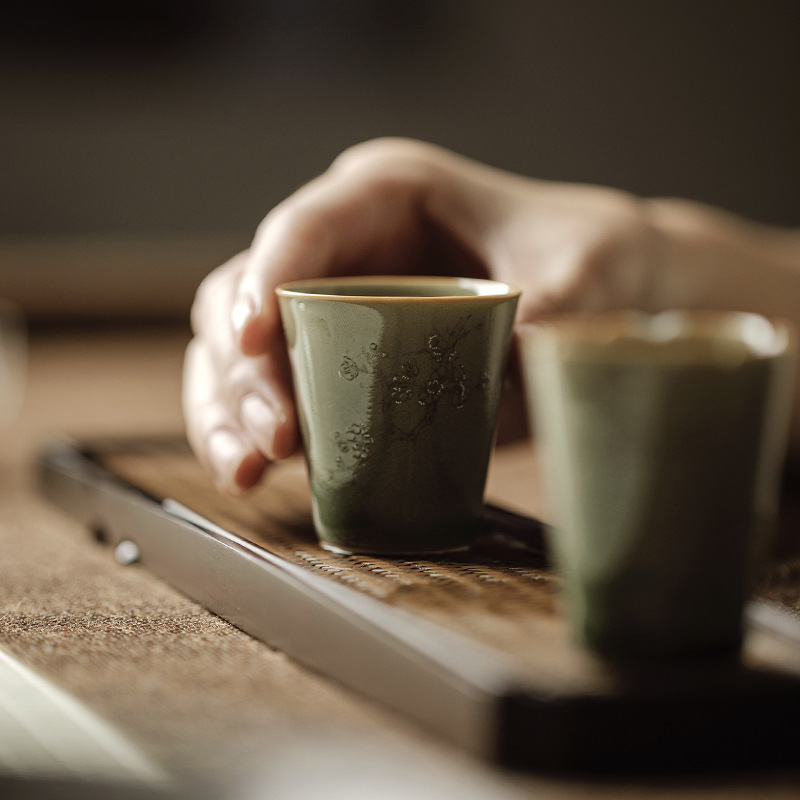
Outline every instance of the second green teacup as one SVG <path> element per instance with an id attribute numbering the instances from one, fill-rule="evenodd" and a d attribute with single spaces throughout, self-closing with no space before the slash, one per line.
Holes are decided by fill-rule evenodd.
<path id="1" fill-rule="evenodd" d="M 277 291 L 291 363 L 299 418 L 309 471 L 315 526 L 322 546 L 336 552 L 392 555 L 438 553 L 464 549 L 472 544 L 482 512 L 486 475 L 495 431 L 501 388 L 519 291 L 501 282 L 455 278 L 409 277 L 353 277 L 295 282 L 280 286 Z"/>
<path id="2" fill-rule="evenodd" d="M 760 554 L 764 553 L 776 513 L 780 469 L 786 445 L 796 351 L 794 331 L 788 325 L 745 313 L 667 312 L 650 316 L 633 312 L 593 316 L 566 316 L 521 330 L 533 421 L 540 439 L 555 528 L 552 540 L 556 565 L 563 577 L 567 614 L 576 637 L 591 648 L 613 656 L 671 656 L 738 652 L 742 635 L 742 610 Z"/>

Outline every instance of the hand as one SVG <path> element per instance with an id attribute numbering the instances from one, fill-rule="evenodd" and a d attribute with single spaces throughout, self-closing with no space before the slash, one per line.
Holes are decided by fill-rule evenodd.
<path id="1" fill-rule="evenodd" d="M 190 444 L 223 489 L 236 494 L 255 485 L 269 463 L 290 455 L 298 444 L 298 433 L 275 289 L 282 282 L 301 278 L 351 274 L 425 274 L 492 277 L 523 289 L 517 320 L 526 322 L 553 310 L 591 310 L 647 306 L 652 236 L 641 202 L 630 195 L 604 188 L 542 182 L 499 171 L 421 142 L 387 139 L 360 144 L 341 154 L 327 171 L 273 209 L 259 226 L 251 248 L 212 272 L 200 286 L 191 316 L 195 336 L 187 351 L 184 381 L 184 410 Z"/>

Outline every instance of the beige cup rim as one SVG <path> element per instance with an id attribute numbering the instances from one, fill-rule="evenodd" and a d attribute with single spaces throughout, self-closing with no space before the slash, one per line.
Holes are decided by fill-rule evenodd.
<path id="1" fill-rule="evenodd" d="M 579 346 L 631 342 L 655 346 L 678 344 L 692 339 L 705 338 L 720 341 L 735 341 L 745 343 L 753 358 L 771 357 L 796 350 L 798 338 L 797 327 L 790 321 L 753 312 L 737 311 L 682 309 L 671 309 L 652 313 L 635 310 L 610 311 L 593 314 L 572 312 L 548 315 L 537 320 L 520 324 L 517 330 L 522 339 L 533 339 L 549 336 L 563 342 Z"/>
<path id="2" fill-rule="evenodd" d="M 384 275 L 357 275 L 322 278 L 299 279 L 280 284 L 275 290 L 278 297 L 326 299 L 347 302 L 439 302 L 467 302 L 471 303 L 489 300 L 507 299 L 517 297 L 521 294 L 521 290 L 505 282 L 490 279 L 444 276 Z M 474 290 L 475 294 L 406 295 L 402 294 L 351 294 L 320 291 L 319 289 L 338 287 L 345 289 L 349 286 L 394 287 L 412 285 L 447 287 L 451 286 Z"/>

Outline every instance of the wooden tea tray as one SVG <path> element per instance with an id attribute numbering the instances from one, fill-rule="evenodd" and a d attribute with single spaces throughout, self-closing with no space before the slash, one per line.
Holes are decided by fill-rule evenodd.
<path id="1" fill-rule="evenodd" d="M 332 555 L 318 546 L 313 533 L 306 474 L 300 458 L 273 467 L 263 487 L 243 500 L 220 495 L 182 440 L 122 440 L 52 446 L 40 458 L 41 487 L 48 498 L 85 524 L 94 537 L 113 548 L 120 563 L 138 561 L 208 609 L 315 670 L 399 711 L 475 754 L 516 766 L 560 769 L 627 770 L 797 763 L 796 737 L 784 733 L 800 726 L 800 646 L 797 642 L 800 570 L 788 563 L 777 566 L 765 591 L 772 602 L 750 604 L 751 625 L 742 662 L 699 660 L 666 664 L 610 664 L 573 647 L 558 607 L 558 577 L 548 568 L 540 524 L 492 507 L 476 547 L 468 553 L 431 561 Z"/>

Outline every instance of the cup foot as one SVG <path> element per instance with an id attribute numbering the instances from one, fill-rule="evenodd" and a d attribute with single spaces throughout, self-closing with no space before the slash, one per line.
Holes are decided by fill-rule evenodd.
<path id="1" fill-rule="evenodd" d="M 457 553 L 462 553 L 470 550 L 471 545 L 465 545 L 449 548 L 427 550 L 415 549 L 406 551 L 400 550 L 389 550 L 371 549 L 366 547 L 362 548 L 352 549 L 345 548 L 326 542 L 320 541 L 320 546 L 325 550 L 335 554 L 344 556 L 355 555 L 365 555 L 390 558 L 397 557 L 402 557 L 406 558 L 415 557 L 426 557 L 439 556 Z"/>

